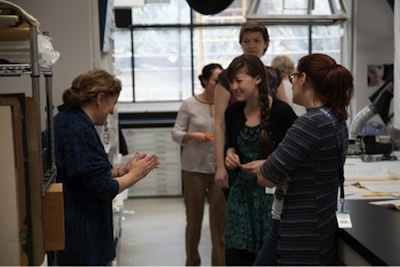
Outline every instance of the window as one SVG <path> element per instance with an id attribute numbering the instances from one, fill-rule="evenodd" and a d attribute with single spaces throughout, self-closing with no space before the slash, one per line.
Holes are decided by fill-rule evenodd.
<path id="1" fill-rule="evenodd" d="M 208 16 L 193 12 L 185 0 L 165 0 L 163 1 L 150 1 L 139 7 L 132 7 L 132 26 L 128 28 L 118 28 L 114 33 L 114 57 L 117 76 L 122 80 L 123 88 L 120 97 L 120 102 L 142 102 L 181 101 L 202 91 L 198 76 L 203 66 L 212 62 L 219 63 L 226 68 L 233 58 L 242 53 L 238 38 L 241 24 L 245 19 L 247 0 L 235 0 L 230 7 L 219 14 Z M 295 62 L 303 56 L 311 52 L 320 52 L 329 54 L 340 63 L 341 53 L 342 25 L 276 25 L 268 26 L 271 41 L 267 52 L 262 59 L 268 66 L 276 55 L 289 55 Z"/>

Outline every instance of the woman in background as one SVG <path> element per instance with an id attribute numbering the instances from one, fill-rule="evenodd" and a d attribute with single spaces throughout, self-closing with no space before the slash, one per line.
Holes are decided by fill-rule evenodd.
<path id="1" fill-rule="evenodd" d="M 258 57 L 249 54 L 245 54 L 234 59 L 227 69 L 227 76 L 231 84 L 231 89 L 238 102 L 229 105 L 226 111 L 225 121 L 227 136 L 227 148 L 225 162 L 225 166 L 236 173 L 236 178 L 230 189 L 227 205 L 225 236 L 226 260 L 227 265 L 235 265 L 248 266 L 252 265 L 258 252 L 263 244 L 271 225 L 271 206 L 273 199 L 272 194 L 266 194 L 264 187 L 257 184 L 256 173 L 260 163 L 264 161 L 280 142 L 297 117 L 290 106 L 286 103 L 270 96 L 268 89 L 267 73 L 264 65 Z"/>
<path id="2" fill-rule="evenodd" d="M 295 68 L 295 67 L 294 63 L 290 57 L 283 55 L 279 55 L 274 58 L 271 63 L 271 66 L 276 68 L 280 70 L 282 74 L 282 77 L 286 95 L 288 99 L 288 103 L 293 109 L 297 116 L 300 116 L 306 113 L 306 109 L 304 107 L 292 102 L 294 101 L 291 99 L 293 98 L 292 89 L 292 85 L 289 80 L 289 75 L 294 72 Z"/>
<path id="3" fill-rule="evenodd" d="M 215 177 L 216 182 L 221 188 L 228 189 L 230 184 L 234 181 L 228 181 L 228 173 L 224 165 L 225 151 L 225 124 L 224 117 L 225 111 L 229 104 L 235 102 L 235 97 L 230 88 L 230 86 L 226 76 L 226 70 L 220 76 L 215 91 L 215 124 L 214 135 L 216 166 L 217 167 Z M 242 24 L 239 36 L 239 42 L 244 54 L 249 54 L 260 58 L 264 55 L 268 48 L 270 39 L 268 31 L 264 24 L 254 20 L 248 20 Z M 270 95 L 283 101 L 287 102 L 287 99 L 283 85 L 280 71 L 278 69 L 265 66 L 267 73 L 267 79 Z"/>
<path id="4" fill-rule="evenodd" d="M 222 70 L 222 66 L 218 64 L 213 63 L 205 66 L 199 79 L 204 90 L 203 92 L 184 101 L 181 106 L 178 112 L 175 124 L 172 130 L 172 139 L 182 146 L 182 151 L 181 162 L 184 192 L 184 198 L 186 210 L 186 231 L 185 235 L 186 245 L 186 266 L 199 266 L 201 261 L 198 249 L 201 232 L 205 201 L 207 195 L 209 202 L 209 209 L 210 227 L 212 246 L 212 251 L 211 262 L 213 266 L 221 266 L 225 265 L 225 255 L 223 238 L 224 232 L 224 224 L 226 201 L 222 189 L 216 185 L 214 180 L 215 170 L 215 160 L 213 144 L 214 112 L 214 92 L 218 77 Z"/>
<path id="5" fill-rule="evenodd" d="M 297 119 L 277 148 L 260 167 L 256 177 L 260 185 L 271 187 L 286 183 L 290 178 L 280 217 L 279 234 L 277 238 L 277 265 L 319 265 L 336 264 L 336 245 L 335 234 L 338 226 L 336 216 L 338 192 L 338 187 L 344 184 L 343 170 L 348 144 L 348 132 L 346 121 L 348 117 L 347 108 L 352 97 L 354 88 L 352 74 L 344 67 L 336 63 L 334 59 L 324 54 L 310 54 L 300 59 L 297 65 L 297 69 L 288 77 L 293 85 L 293 101 L 307 108 L 307 113 Z M 261 252 L 267 254 L 267 250 Z"/>
<path id="6" fill-rule="evenodd" d="M 99 125 L 104 125 L 108 115 L 113 113 L 121 90 L 121 82 L 104 70 L 94 69 L 81 74 L 73 80 L 71 87 L 65 90 L 62 97 L 64 104 L 58 107 L 59 113 L 54 117 L 55 151 L 57 170 L 57 181 L 63 184 L 65 231 L 65 249 L 58 252 L 57 257 L 57 265 L 109 265 L 116 255 L 113 233 L 112 201 L 117 194 L 128 188 L 143 178 L 151 171 L 159 165 L 157 156 L 136 153 L 133 158 L 124 165 L 116 168 L 109 163 L 108 158 L 95 127 Z"/>

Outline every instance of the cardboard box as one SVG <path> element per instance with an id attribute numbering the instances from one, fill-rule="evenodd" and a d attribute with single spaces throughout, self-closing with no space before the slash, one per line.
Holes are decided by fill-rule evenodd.
<path id="1" fill-rule="evenodd" d="M 45 251 L 62 250 L 65 248 L 65 233 L 64 218 L 63 195 L 63 190 L 62 183 L 51 183 L 48 188 L 43 199 L 42 205 L 43 211 L 43 225 L 44 245 Z"/>

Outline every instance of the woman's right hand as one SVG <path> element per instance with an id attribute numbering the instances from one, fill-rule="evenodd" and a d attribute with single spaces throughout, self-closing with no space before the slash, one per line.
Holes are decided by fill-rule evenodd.
<path id="1" fill-rule="evenodd" d="M 226 168 L 231 170 L 242 167 L 241 166 L 241 165 L 239 157 L 236 153 L 227 153 L 226 157 L 225 158 L 225 164 Z"/>
<path id="2" fill-rule="evenodd" d="M 142 153 L 138 153 L 137 151 L 133 157 L 125 166 L 125 167 L 129 174 L 130 174 L 137 180 L 139 180 L 145 177 L 149 172 L 158 167 L 160 163 L 156 154 L 149 155 Z"/>
<path id="3" fill-rule="evenodd" d="M 207 132 L 193 132 L 192 134 L 191 132 L 192 138 L 192 140 L 197 142 L 202 143 L 209 142 L 213 140 L 213 138 L 211 134 Z"/>

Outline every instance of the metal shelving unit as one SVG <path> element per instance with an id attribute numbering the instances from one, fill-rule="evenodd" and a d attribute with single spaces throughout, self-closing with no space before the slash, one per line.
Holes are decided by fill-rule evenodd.
<path id="1" fill-rule="evenodd" d="M 15 14 L 11 15 L 0 12 L 0 16 L 18 16 L 18 20 L 22 20 L 29 25 L 29 41 L 30 63 L 22 64 L 0 64 L 0 77 L 19 77 L 23 75 L 31 75 L 31 80 L 32 96 L 36 103 L 36 108 L 38 116 L 38 122 L 37 129 L 39 138 L 38 145 L 42 155 L 40 161 L 43 167 L 42 192 L 43 197 L 49 185 L 49 184 L 55 181 L 56 173 L 54 141 L 53 111 L 52 96 L 52 75 L 53 75 L 51 66 L 40 65 L 39 61 L 38 42 L 38 30 L 39 22 L 28 14 L 17 8 L 10 2 L 0 0 L 0 8 L 13 10 Z M 41 113 L 43 109 L 41 109 L 40 86 L 40 79 L 44 77 L 45 80 L 46 106 L 52 108 L 46 108 L 46 113 L 47 117 L 46 124 L 45 136 L 47 140 L 47 147 L 44 147 L 42 138 L 41 119 L 42 118 Z M 43 165 L 43 161 L 48 164 Z"/>

